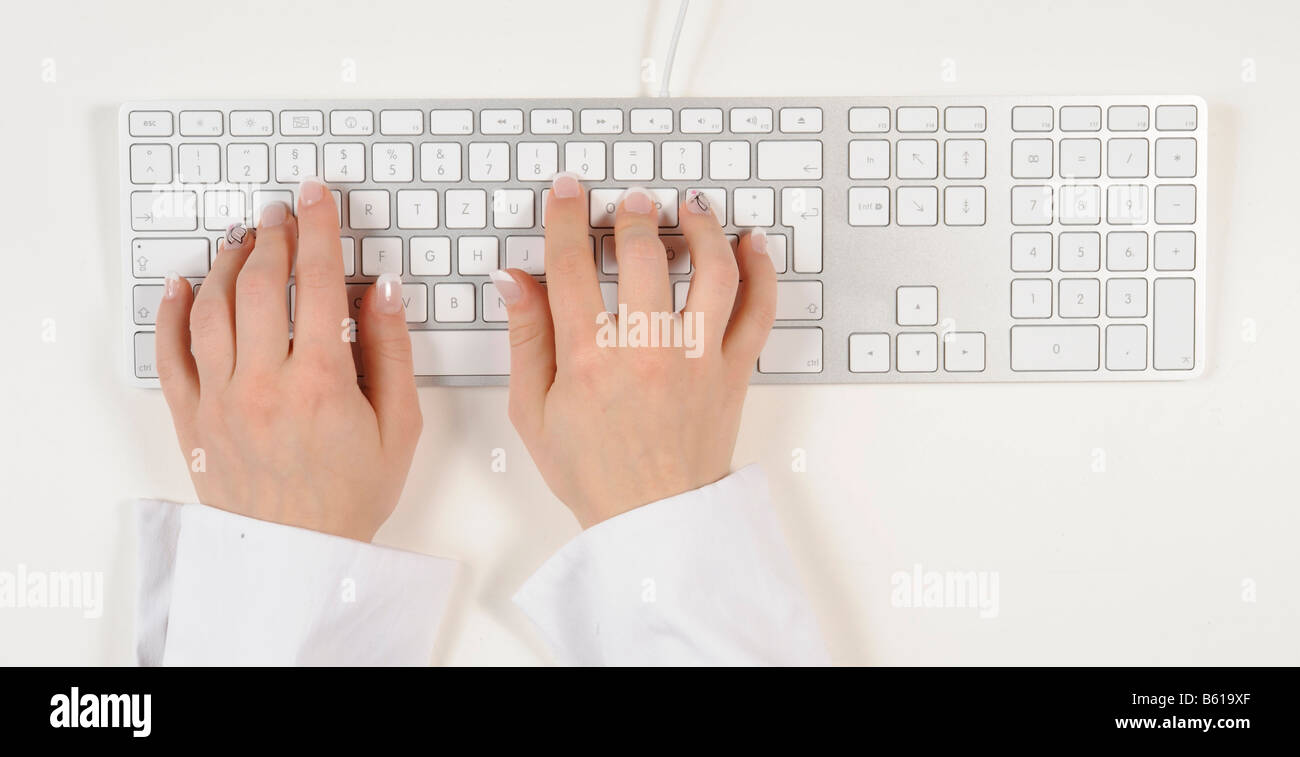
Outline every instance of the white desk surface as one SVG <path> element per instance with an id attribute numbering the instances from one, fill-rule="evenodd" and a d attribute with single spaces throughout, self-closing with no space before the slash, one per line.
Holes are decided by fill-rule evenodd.
<path id="1" fill-rule="evenodd" d="M 678 95 L 1195 93 L 1210 102 L 1211 173 L 1209 366 L 1206 378 L 1187 383 L 756 387 L 750 393 L 735 463 L 761 462 L 836 662 L 847 664 L 1300 664 L 1300 522 L 1296 496 L 1300 275 L 1296 211 L 1300 61 L 1292 36 L 1300 10 L 1292 3 L 1150 2 L 717 2 L 695 0 L 678 51 L 674 91 Z M 69 609 L 0 609 L 0 664 L 127 664 L 131 663 L 136 541 L 129 501 L 138 495 L 188 500 L 193 494 L 161 394 L 121 384 L 116 109 L 127 98 L 626 96 L 652 93 L 640 79 L 642 60 L 663 58 L 677 2 L 223 2 L 203 4 L 26 2 L 9 9 L 0 61 L 4 225 L 0 253 L 8 272 L 4 366 L 0 374 L 0 570 L 95 570 L 105 574 L 106 609 L 96 621 Z M 433 659 L 441 664 L 537 664 L 550 658 L 509 597 L 534 568 L 578 531 L 575 522 L 546 488 L 505 417 L 506 390 L 422 388 L 426 427 L 401 504 L 377 542 L 460 559 L 464 570 Z M 973 610 L 893 608 L 890 576 L 919 564 L 927 570 L 997 572 L 1000 615 L 982 621 Z M 507 450 L 508 472 L 490 472 L 494 448 Z M 806 450 L 807 472 L 791 471 L 793 449 Z M 355 60 L 356 82 L 342 81 L 343 59 Z M 43 323 L 55 318 L 57 339 L 42 341 Z M 52 60 L 57 81 L 41 80 Z"/>

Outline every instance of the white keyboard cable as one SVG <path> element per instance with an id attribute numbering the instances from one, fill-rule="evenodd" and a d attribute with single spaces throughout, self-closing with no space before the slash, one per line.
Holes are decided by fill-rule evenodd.
<path id="1" fill-rule="evenodd" d="M 681 0 L 676 21 L 664 65 L 662 84 L 659 94 L 660 98 L 670 96 L 670 80 L 675 54 L 689 4 L 689 0 Z"/>

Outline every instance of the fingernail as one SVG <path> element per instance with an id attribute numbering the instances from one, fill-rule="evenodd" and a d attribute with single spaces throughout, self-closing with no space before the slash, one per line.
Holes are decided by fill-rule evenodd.
<path id="1" fill-rule="evenodd" d="M 402 283 L 398 274 L 384 273 L 378 279 L 375 285 L 379 288 L 378 308 L 382 313 L 395 314 L 403 310 L 402 293 Z"/>
<path id="2" fill-rule="evenodd" d="M 630 187 L 624 192 L 621 202 L 626 211 L 637 213 L 648 214 L 654 211 L 654 201 L 650 195 L 645 189 L 638 187 Z"/>
<path id="3" fill-rule="evenodd" d="M 567 172 L 562 172 L 555 175 L 552 184 L 552 194 L 556 197 L 562 199 L 571 199 L 579 196 L 581 192 L 580 182 L 575 174 Z"/>
<path id="4" fill-rule="evenodd" d="M 221 249 L 225 249 L 229 248 L 242 246 L 248 235 L 253 232 L 242 223 L 239 222 L 229 225 L 226 230 L 225 237 L 221 240 L 222 244 Z"/>
<path id="5" fill-rule="evenodd" d="M 694 213 L 703 215 L 712 213 L 712 206 L 706 194 L 698 189 L 692 189 L 687 191 L 687 209 Z"/>
<path id="6" fill-rule="evenodd" d="M 768 249 L 768 241 L 766 232 L 760 228 L 755 228 L 750 231 L 750 236 L 751 248 L 754 252 L 759 253 L 766 254 Z"/>
<path id="7" fill-rule="evenodd" d="M 277 226 L 284 223 L 288 216 L 288 207 L 282 202 L 275 201 L 266 205 L 262 210 L 258 225 L 262 227 L 270 227 Z"/>
<path id="8" fill-rule="evenodd" d="M 180 276 L 174 271 L 168 271 L 165 275 L 165 285 L 164 298 L 168 300 L 174 299 L 178 295 L 180 284 Z"/>
<path id="9" fill-rule="evenodd" d="M 325 196 L 327 190 L 324 184 L 316 177 L 309 177 L 302 180 L 299 190 L 300 204 L 305 207 L 313 205 L 321 201 Z"/>
<path id="10" fill-rule="evenodd" d="M 519 301 L 522 295 L 522 289 L 512 276 L 504 270 L 497 270 L 490 273 L 490 278 L 495 286 L 498 295 L 507 307 Z"/>

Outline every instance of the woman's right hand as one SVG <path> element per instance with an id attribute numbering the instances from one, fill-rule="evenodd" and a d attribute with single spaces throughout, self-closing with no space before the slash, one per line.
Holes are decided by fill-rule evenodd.
<path id="1" fill-rule="evenodd" d="M 510 417 L 549 486 L 586 528 L 634 508 L 715 482 L 728 475 L 749 378 L 775 318 L 776 274 L 760 229 L 742 236 L 734 253 L 705 195 L 691 192 L 677 211 L 694 268 L 677 345 L 655 347 L 608 343 L 618 320 L 605 316 L 589 235 L 587 195 L 574 175 L 557 175 L 546 202 L 545 287 L 521 270 L 498 271 L 492 277 L 508 311 L 511 347 Z M 634 188 L 625 193 L 617 208 L 614 233 L 619 275 L 618 300 L 630 322 L 674 312 L 666 249 L 658 235 L 658 211 L 650 194 Z"/>

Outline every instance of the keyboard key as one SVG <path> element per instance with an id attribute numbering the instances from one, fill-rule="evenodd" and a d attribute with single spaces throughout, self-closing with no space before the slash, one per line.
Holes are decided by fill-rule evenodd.
<path id="1" fill-rule="evenodd" d="M 613 228 L 617 205 L 625 191 L 624 189 L 594 189 L 589 192 L 591 214 L 590 225 L 594 228 Z M 659 213 L 658 226 L 665 228 L 676 227 L 678 223 L 677 208 L 678 207 L 677 189 L 647 188 L 654 200 Z"/>
<path id="2" fill-rule="evenodd" d="M 1157 370 L 1192 370 L 1195 366 L 1195 281 L 1190 278 L 1161 278 L 1153 283 L 1153 348 L 1152 365 Z"/>
<path id="3" fill-rule="evenodd" d="M 413 181 L 414 176 L 414 146 L 409 143 L 376 142 L 372 146 L 372 180 L 378 183 L 401 183 Z"/>
<path id="4" fill-rule="evenodd" d="M 134 335 L 133 343 L 134 347 L 134 375 L 138 378 L 157 378 L 155 338 L 154 332 L 139 332 Z"/>
<path id="5" fill-rule="evenodd" d="M 133 239 L 131 246 L 131 265 L 133 278 L 164 278 L 169 271 L 175 271 L 178 275 L 189 278 L 206 276 L 209 269 L 209 241 L 203 238 L 169 239 Z"/>
<path id="6" fill-rule="evenodd" d="M 921 326 L 938 325 L 938 288 L 933 286 L 899 286 L 896 292 L 896 319 L 899 326 Z"/>
<path id="7" fill-rule="evenodd" d="M 710 166 L 710 179 L 717 181 L 747 181 L 750 177 L 750 143 L 745 141 L 714 141 L 709 144 L 710 154 L 709 160 Z"/>
<path id="8" fill-rule="evenodd" d="M 565 135 L 573 133 L 573 111 L 566 109 L 535 109 L 530 112 L 530 126 L 532 134 L 541 135 Z"/>
<path id="9" fill-rule="evenodd" d="M 1107 219 L 1109 223 L 1119 225 L 1138 225 L 1147 223 L 1148 213 L 1148 188 L 1144 185 L 1112 185 L 1107 188 Z"/>
<path id="10" fill-rule="evenodd" d="M 1016 318 L 1050 318 L 1052 310 L 1052 282 L 1048 279 L 1016 279 L 1011 282 L 1011 317 Z"/>
<path id="11" fill-rule="evenodd" d="M 1101 141 L 1097 139 L 1061 139 L 1059 145 L 1059 173 L 1064 178 L 1099 178 L 1101 174 Z"/>
<path id="12" fill-rule="evenodd" d="M 987 117 L 985 108 L 981 106 L 962 106 L 945 108 L 945 131 L 956 133 L 967 132 L 983 132 L 986 128 Z"/>
<path id="13" fill-rule="evenodd" d="M 372 112 L 368 110 L 333 110 L 330 114 L 330 131 L 333 136 L 367 136 L 373 134 L 374 126 L 374 117 Z"/>
<path id="14" fill-rule="evenodd" d="M 885 187 L 854 187 L 849 190 L 849 208 L 848 221 L 851 226 L 888 226 L 890 217 L 889 189 Z"/>
<path id="15" fill-rule="evenodd" d="M 930 333 L 901 333 L 896 338 L 897 349 L 896 364 L 899 372 L 907 373 L 936 372 L 938 368 L 938 340 L 937 335 Z"/>
<path id="16" fill-rule="evenodd" d="M 324 128 L 324 119 L 321 111 L 313 110 L 287 110 L 280 113 L 280 135 L 285 136 L 318 136 L 323 134 Z"/>
<path id="17" fill-rule="evenodd" d="M 1139 324 L 1117 324 L 1106 327 L 1106 369 L 1120 371 L 1144 370 L 1147 366 L 1147 326 Z"/>
<path id="18" fill-rule="evenodd" d="M 269 204 L 277 202 L 289 207 L 291 214 L 295 206 L 293 192 L 289 190 L 262 190 L 253 192 L 253 222 L 258 222 L 262 215 L 263 211 Z"/>
<path id="19" fill-rule="evenodd" d="M 1052 198 L 1052 187 L 1044 185 L 1031 185 L 1012 187 L 1012 208 L 1011 217 L 1013 225 L 1047 225 L 1051 223 L 1053 217 Z"/>
<path id="20" fill-rule="evenodd" d="M 487 199 L 485 191 L 474 189 L 448 189 L 445 193 L 446 208 L 445 219 L 446 227 L 450 229 L 481 229 L 486 227 L 487 217 Z"/>
<path id="21" fill-rule="evenodd" d="M 736 189 L 733 194 L 734 220 L 735 225 L 745 227 L 765 227 L 772 226 L 775 222 L 775 191 L 769 187 L 747 187 Z"/>
<path id="22" fill-rule="evenodd" d="M 757 175 L 760 180 L 819 180 L 822 176 L 822 144 L 818 141 L 808 141 L 788 140 L 776 141 L 766 140 L 758 142 L 757 151 Z"/>
<path id="23" fill-rule="evenodd" d="M 331 183 L 348 183 L 364 181 L 366 177 L 365 164 L 366 147 L 361 143 L 331 143 L 323 147 L 324 180 Z"/>
<path id="24" fill-rule="evenodd" d="M 1097 371 L 1099 366 L 1100 331 L 1096 325 L 1052 325 L 1032 326 L 1019 325 L 1011 327 L 1011 369 L 1018 372 L 1037 371 Z"/>
<path id="25" fill-rule="evenodd" d="M 1101 202 L 1100 187 L 1093 185 L 1079 185 L 1067 184 L 1060 187 L 1057 208 L 1058 221 L 1063 225 L 1099 225 L 1101 216 Z"/>
<path id="26" fill-rule="evenodd" d="M 944 174 L 948 179 L 985 179 L 986 167 L 986 143 L 979 139 L 950 139 L 945 142 Z"/>
<path id="27" fill-rule="evenodd" d="M 613 146 L 613 175 L 615 180 L 622 181 L 650 181 L 654 179 L 654 145 L 650 142 L 616 142 Z"/>
<path id="28" fill-rule="evenodd" d="M 1149 124 L 1149 108 L 1144 105 L 1141 106 L 1111 106 L 1108 110 L 1108 126 L 1111 131 L 1147 131 Z"/>
<path id="29" fill-rule="evenodd" d="M 451 110 L 436 109 L 431 111 L 429 115 L 430 127 L 430 133 L 436 135 L 467 135 L 473 133 L 473 112 L 467 109 Z"/>
<path id="30" fill-rule="evenodd" d="M 458 241 L 457 247 L 458 253 L 458 273 L 462 276 L 485 276 L 500 268 L 499 255 L 499 240 L 493 236 L 461 236 Z"/>
<path id="31" fill-rule="evenodd" d="M 770 133 L 772 129 L 773 113 L 771 108 L 733 108 L 730 112 L 730 123 L 731 131 L 738 134 L 747 133 Z"/>
<path id="32" fill-rule="evenodd" d="M 409 270 L 413 276 L 446 276 L 451 274 L 451 267 L 450 239 L 445 237 L 412 237 L 409 244 L 410 254 Z"/>
<path id="33" fill-rule="evenodd" d="M 944 221 L 947 226 L 979 226 L 984 224 L 986 211 L 985 188 L 981 186 L 950 186 L 944 188 Z"/>
<path id="34" fill-rule="evenodd" d="M 557 144 L 553 142 L 519 142 L 516 147 L 517 180 L 522 181 L 551 181 L 559 170 L 559 149 Z"/>
<path id="35" fill-rule="evenodd" d="M 1060 127 L 1062 131 L 1071 132 L 1091 132 L 1100 131 L 1102 122 L 1101 108 L 1097 106 L 1062 106 L 1060 110 Z"/>
<path id="36" fill-rule="evenodd" d="M 130 162 L 131 182 L 137 184 L 166 184 L 172 181 L 171 146 L 166 144 L 137 144 L 130 147 Z"/>
<path id="37" fill-rule="evenodd" d="M 376 276 L 387 273 L 399 274 L 403 273 L 403 256 L 402 252 L 403 240 L 399 237 L 371 237 L 362 238 L 362 274 L 366 276 Z"/>
<path id="38" fill-rule="evenodd" d="M 387 229 L 390 225 L 389 192 L 385 190 L 353 190 L 348 193 L 349 207 L 349 226 L 354 229 Z"/>
<path id="39" fill-rule="evenodd" d="M 397 228 L 414 229 L 432 229 L 438 226 L 438 195 L 436 190 L 401 190 L 396 193 L 397 197 Z"/>
<path id="40" fill-rule="evenodd" d="M 427 182 L 457 182 L 461 180 L 461 155 L 462 151 L 460 143 L 452 142 L 422 143 L 420 154 L 421 180 Z"/>
<path id="41" fill-rule="evenodd" d="M 1197 110 L 1195 105 L 1167 105 L 1156 107 L 1156 129 L 1163 131 L 1194 131 L 1197 127 Z"/>
<path id="42" fill-rule="evenodd" d="M 666 108 L 633 108 L 630 113 L 631 133 L 638 134 L 663 134 L 670 133 L 673 129 L 673 110 Z"/>
<path id="43" fill-rule="evenodd" d="M 945 335 L 944 340 L 944 370 L 950 372 L 981 372 L 985 370 L 985 349 L 986 335 L 981 332 L 952 332 Z"/>
<path id="44" fill-rule="evenodd" d="M 585 134 L 620 134 L 623 130 L 623 112 L 618 109 L 585 109 L 580 113 L 581 131 Z"/>
<path id="45" fill-rule="evenodd" d="M 1160 231 L 1155 234 L 1154 247 L 1154 268 L 1159 271 L 1192 271 L 1195 266 L 1195 232 L 1189 231 Z"/>
<path id="46" fill-rule="evenodd" d="M 1100 270 L 1100 235 L 1095 232 L 1061 232 L 1059 239 L 1059 259 L 1058 266 L 1061 271 L 1068 272 L 1092 272 Z"/>
<path id="47" fill-rule="evenodd" d="M 204 192 L 204 229 L 214 231 L 225 231 L 231 224 L 251 221 L 246 215 L 246 195 L 243 191 L 220 190 Z"/>
<path id="48" fill-rule="evenodd" d="M 173 135 L 173 115 L 167 111 L 131 111 L 128 118 L 129 132 L 132 137 L 164 137 Z"/>
<path id="49" fill-rule="evenodd" d="M 223 127 L 224 118 L 221 111 L 204 110 L 206 111 L 181 111 L 179 119 L 181 136 L 192 137 L 221 136 L 224 132 Z"/>
<path id="50" fill-rule="evenodd" d="M 132 292 L 133 300 L 132 309 L 133 322 L 138 325 L 151 325 L 155 323 L 156 316 L 164 291 L 164 285 L 135 285 Z"/>
<path id="51" fill-rule="evenodd" d="M 421 110 L 385 110 L 380 112 L 380 132 L 384 135 L 399 136 L 420 135 L 424 133 L 423 114 Z"/>
<path id="52" fill-rule="evenodd" d="M 889 371 L 890 363 L 890 336 L 885 333 L 850 334 L 849 343 L 849 371 L 857 373 L 883 373 Z"/>
<path id="53" fill-rule="evenodd" d="M 897 112 L 897 131 L 902 132 L 933 132 L 938 130 L 939 118 L 938 109 L 934 107 L 898 107 Z"/>
<path id="54" fill-rule="evenodd" d="M 506 239 L 506 266 L 512 268 L 518 268 L 532 275 L 540 276 L 545 274 L 545 236 L 511 236 Z"/>
<path id="55" fill-rule="evenodd" d="M 319 175 L 317 168 L 317 160 L 316 145 L 309 143 L 282 143 L 275 146 L 276 173 L 276 181 L 283 183 L 296 183 L 305 178 Z"/>
<path id="56" fill-rule="evenodd" d="M 1051 178 L 1053 174 L 1053 149 L 1054 145 L 1052 139 L 1014 139 L 1012 143 L 1012 177 L 1017 178 Z"/>
<path id="57" fill-rule="evenodd" d="M 130 198 L 131 228 L 136 231 L 197 231 L 197 194 L 192 191 L 133 191 Z"/>
<path id="58" fill-rule="evenodd" d="M 1148 174 L 1148 144 L 1146 139 L 1139 138 L 1133 139 L 1110 139 L 1107 144 L 1107 172 L 1110 177 L 1117 178 L 1145 178 Z"/>
<path id="59" fill-rule="evenodd" d="M 1111 318 L 1144 318 L 1147 313 L 1147 297 L 1146 280 L 1142 278 L 1119 278 L 1107 280 L 1106 309 L 1106 315 Z"/>
<path id="60" fill-rule="evenodd" d="M 871 179 L 880 180 L 890 178 L 890 146 L 888 140 L 854 140 L 849 142 L 849 177 L 856 180 Z"/>
<path id="61" fill-rule="evenodd" d="M 412 352 L 415 376 L 492 375 L 501 376 L 508 375 L 510 366 L 510 345 L 508 331 L 504 329 L 484 330 L 459 330 L 438 329 L 411 332 Z"/>
<path id="62" fill-rule="evenodd" d="M 475 285 L 471 283 L 440 283 L 434 285 L 434 319 L 439 322 L 471 322 L 475 320 Z"/>
<path id="63" fill-rule="evenodd" d="M 768 242 L 768 255 L 772 259 L 776 274 L 787 273 L 787 237 L 783 234 L 770 232 L 767 236 Z M 734 249 L 738 242 L 738 237 L 728 235 Z"/>
<path id="64" fill-rule="evenodd" d="M 1148 240 L 1146 232 L 1125 232 L 1111 232 L 1107 234 L 1107 269 L 1111 271 L 1145 271 L 1147 267 L 1147 254 Z"/>
<path id="65" fill-rule="evenodd" d="M 822 131 L 822 109 L 815 107 L 799 107 L 797 108 L 781 108 L 780 113 L 780 130 L 785 133 L 816 133 Z"/>
<path id="66" fill-rule="evenodd" d="M 340 237 L 340 244 L 344 268 L 344 275 L 348 277 L 355 275 L 356 270 L 355 239 L 350 237 Z"/>
<path id="67" fill-rule="evenodd" d="M 820 328 L 774 328 L 771 332 L 758 360 L 758 372 L 763 373 L 820 373 L 822 369 L 822 332 Z"/>
<path id="68" fill-rule="evenodd" d="M 934 179 L 938 177 L 938 142 L 934 140 L 901 139 L 896 144 L 896 173 L 900 179 Z"/>
<path id="69" fill-rule="evenodd" d="M 264 183 L 269 181 L 269 156 L 267 144 L 232 144 L 227 146 L 227 181 L 234 183 Z"/>
<path id="70" fill-rule="evenodd" d="M 1178 139 L 1160 139 L 1156 140 L 1155 159 L 1155 173 L 1157 177 L 1166 178 L 1190 178 L 1196 176 L 1196 143 L 1194 139 L 1188 138 Z"/>
<path id="71" fill-rule="evenodd" d="M 480 130 L 483 135 L 514 135 L 523 133 L 523 111 L 518 109 L 485 109 L 480 112 Z"/>
<path id="72" fill-rule="evenodd" d="M 1196 221 L 1196 187 L 1192 185 L 1160 185 L 1155 188 L 1155 223 L 1160 224 L 1190 224 Z"/>
<path id="73" fill-rule="evenodd" d="M 606 144 L 602 142 L 567 142 L 565 146 L 565 170 L 575 174 L 583 181 L 599 182 L 606 179 Z"/>
<path id="74" fill-rule="evenodd" d="M 695 141 L 665 141 L 660 145 L 662 162 L 661 171 L 661 178 L 665 180 L 700 180 L 703 176 L 703 144 Z"/>
<path id="75" fill-rule="evenodd" d="M 822 189 L 815 187 L 788 187 L 782 189 L 782 225 L 793 227 L 793 270 L 797 273 L 819 273 L 822 269 Z"/>
<path id="76" fill-rule="evenodd" d="M 498 293 L 494 283 L 489 282 L 484 284 L 482 289 L 483 305 L 483 321 L 488 322 L 498 322 L 503 323 L 508 322 L 508 312 L 504 301 Z"/>
<path id="77" fill-rule="evenodd" d="M 510 147 L 508 143 L 500 142 L 492 143 L 471 143 L 468 150 L 469 160 L 469 181 L 484 182 L 503 182 L 508 180 L 510 175 L 509 160 Z"/>
<path id="78" fill-rule="evenodd" d="M 534 224 L 535 195 L 533 189 L 498 189 L 493 192 L 493 227 L 500 229 L 517 229 L 532 228 Z"/>
<path id="79" fill-rule="evenodd" d="M 849 131 L 855 133 L 881 133 L 889 131 L 890 125 L 890 109 L 886 107 L 854 107 L 849 110 Z"/>
<path id="80" fill-rule="evenodd" d="M 914 187 L 906 186 L 897 188 L 897 204 L 896 215 L 898 226 L 935 226 L 938 222 L 938 190 L 934 187 Z"/>
<path id="81" fill-rule="evenodd" d="M 822 316 L 822 283 L 817 281 L 778 281 L 777 286 L 776 320 L 819 320 Z"/>
<path id="82" fill-rule="evenodd" d="M 1053 108 L 1049 106 L 1019 106 L 1012 109 L 1012 130 L 1018 132 L 1044 132 L 1053 130 Z"/>
<path id="83" fill-rule="evenodd" d="M 1052 270 L 1052 244 L 1053 240 L 1051 232 L 1018 232 L 1011 235 L 1011 270 L 1015 272 L 1046 272 Z"/>
<path id="84" fill-rule="evenodd" d="M 269 111 L 232 111 L 230 115 L 230 132 L 232 136 L 243 137 L 270 136 L 273 132 L 273 114 Z"/>
<path id="85" fill-rule="evenodd" d="M 1059 283 L 1058 288 L 1059 298 L 1058 315 L 1063 318 L 1097 318 L 1100 313 L 1100 282 L 1095 279 L 1062 279 Z"/>
<path id="86" fill-rule="evenodd" d="M 685 108 L 679 113 L 681 133 L 692 134 L 715 134 L 723 132 L 723 111 L 719 108 Z"/>

